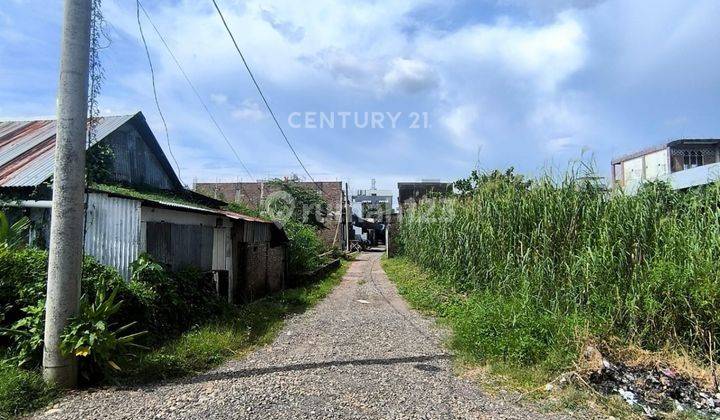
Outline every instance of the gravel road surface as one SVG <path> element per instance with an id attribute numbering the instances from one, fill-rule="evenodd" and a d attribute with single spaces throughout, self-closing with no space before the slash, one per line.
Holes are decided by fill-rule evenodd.
<path id="1" fill-rule="evenodd" d="M 343 281 L 327 298 L 312 309 L 289 320 L 273 344 L 256 350 L 243 359 L 230 361 L 216 370 L 183 380 L 147 385 L 129 389 L 106 389 L 71 394 L 46 411 L 36 414 L 37 418 L 77 419 L 82 418 L 281 418 L 285 419 L 338 418 L 358 419 L 375 418 L 391 419 L 400 418 L 434 419 L 443 418 L 537 418 L 543 416 L 528 409 L 509 404 L 484 394 L 472 383 L 453 375 L 450 355 L 442 344 L 443 332 L 428 319 L 409 309 L 380 267 L 380 253 L 364 253 L 351 266 Z"/>

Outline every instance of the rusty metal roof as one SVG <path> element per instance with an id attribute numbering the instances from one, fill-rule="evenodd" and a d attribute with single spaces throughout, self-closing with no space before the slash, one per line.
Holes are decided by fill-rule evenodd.
<path id="1" fill-rule="evenodd" d="M 0 121 L 0 187 L 30 187 L 39 185 L 51 177 L 54 170 L 54 158 L 56 131 L 56 120 L 28 120 L 24 121 Z M 96 127 L 96 137 L 95 142 L 100 141 L 136 115 L 129 115 L 101 117 Z"/>
<path id="2" fill-rule="evenodd" d="M 227 210 L 216 210 L 219 212 L 228 217 L 232 219 L 260 223 L 266 223 L 271 224 L 275 222 L 264 219 L 235 212 Z"/>

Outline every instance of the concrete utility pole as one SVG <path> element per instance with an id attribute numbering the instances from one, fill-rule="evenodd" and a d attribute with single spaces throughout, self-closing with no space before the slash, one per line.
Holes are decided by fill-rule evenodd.
<path id="1" fill-rule="evenodd" d="M 83 247 L 85 178 L 85 151 L 86 147 L 91 13 L 91 0 L 65 0 L 61 48 L 60 74 L 57 103 L 57 127 L 49 256 L 43 361 L 43 372 L 45 380 L 63 387 L 74 387 L 77 381 L 77 368 L 74 356 L 64 357 L 59 350 L 60 336 L 69 318 L 76 314 L 79 308 L 80 283 Z"/>

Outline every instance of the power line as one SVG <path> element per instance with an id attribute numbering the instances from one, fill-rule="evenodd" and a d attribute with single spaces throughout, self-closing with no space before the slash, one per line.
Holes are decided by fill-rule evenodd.
<path id="1" fill-rule="evenodd" d="M 154 70 L 151 58 L 142 27 L 140 16 L 140 5 L 139 0 L 136 0 L 136 16 L 140 34 L 145 49 L 151 73 L 153 94 L 156 107 L 162 121 L 164 127 L 168 150 L 176 166 L 178 174 L 178 178 L 180 178 L 180 169 L 177 161 L 173 153 L 171 146 L 168 129 L 164 115 L 160 107 L 157 93 Z"/>
<path id="2" fill-rule="evenodd" d="M 292 145 L 275 115 L 252 72 L 244 56 L 237 43 L 235 38 L 226 21 L 226 20 L 219 7 L 216 0 L 212 0 L 213 4 L 221 19 L 223 24 L 233 43 L 251 79 L 262 99 L 272 118 L 288 146 L 306 174 L 319 190 L 324 193 L 324 191 L 321 186 L 317 183 L 307 169 Z"/>
<path id="3" fill-rule="evenodd" d="M 147 11 L 139 1 L 136 1 L 151 25 L 175 63 L 185 79 L 218 131 L 232 151 L 238 161 L 251 179 L 256 179 L 249 170 L 224 132 L 195 86 L 192 82 L 180 63 L 174 54 L 161 33 L 150 17 Z"/>

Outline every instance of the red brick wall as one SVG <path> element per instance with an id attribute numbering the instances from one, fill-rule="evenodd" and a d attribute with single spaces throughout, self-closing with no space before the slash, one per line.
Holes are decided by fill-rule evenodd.
<path id="1" fill-rule="evenodd" d="M 260 244 L 248 244 L 245 248 L 245 263 L 243 277 L 245 281 L 245 289 L 246 295 L 249 300 L 253 300 L 263 296 L 268 293 L 266 282 L 267 268 L 267 253 L 268 243 L 262 243 Z"/>
<path id="2" fill-rule="evenodd" d="M 283 289 L 285 281 L 285 246 L 279 246 L 277 247 L 272 247 L 268 249 L 267 264 L 267 284 L 270 292 L 276 292 Z"/>
<path id="3" fill-rule="evenodd" d="M 280 191 L 280 187 L 263 182 L 248 182 L 224 183 L 195 183 L 195 191 L 220 200 L 242 204 L 257 211 L 262 204 L 262 198 L 268 197 L 272 193 Z M 318 234 L 328 248 L 332 246 L 336 231 L 339 223 L 343 223 L 342 217 L 343 197 L 343 187 L 340 181 L 318 182 L 323 191 L 323 197 L 327 203 L 329 212 L 323 229 L 319 229 Z M 297 182 L 299 186 L 312 190 L 317 190 L 317 186 L 311 182 Z M 342 247 L 342 233 L 343 227 L 341 226 L 334 245 Z"/>

